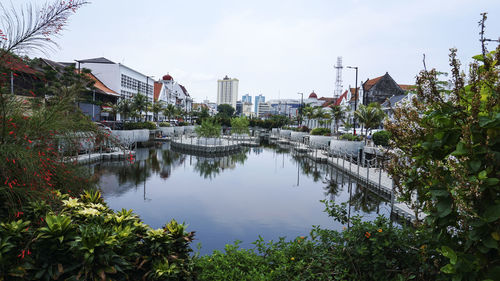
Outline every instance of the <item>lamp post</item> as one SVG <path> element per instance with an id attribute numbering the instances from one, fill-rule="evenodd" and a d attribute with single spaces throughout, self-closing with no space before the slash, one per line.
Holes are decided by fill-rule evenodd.
<path id="1" fill-rule="evenodd" d="M 356 70 L 355 87 L 355 100 L 354 113 L 357 109 L 358 91 L 357 83 L 358 75 L 358 67 L 346 66 L 348 68 L 354 69 Z M 353 121 L 354 131 L 354 135 L 356 135 L 356 118 L 354 115 Z"/>
<path id="2" fill-rule="evenodd" d="M 301 95 L 301 102 L 299 108 L 299 122 L 298 126 L 300 126 L 302 121 L 302 117 L 303 101 L 303 93 L 296 93 Z"/>
<path id="3" fill-rule="evenodd" d="M 150 76 L 147 76 L 146 74 L 146 88 L 145 86 L 146 90 L 146 98 L 149 103 L 148 93 L 149 95 L 149 80 Z M 146 108 L 146 119 L 148 119 L 148 111 Z M 154 81 L 154 76 L 151 76 L 152 80 Z M 154 95 L 152 99 L 153 101 L 154 104 Z M 153 88 L 154 90 L 154 87 Z"/>

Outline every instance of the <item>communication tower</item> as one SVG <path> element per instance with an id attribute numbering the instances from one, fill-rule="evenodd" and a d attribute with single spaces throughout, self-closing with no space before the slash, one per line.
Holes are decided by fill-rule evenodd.
<path id="1" fill-rule="evenodd" d="M 334 98 L 338 98 L 341 96 L 342 92 L 342 68 L 343 70 L 342 61 L 342 57 L 340 56 L 338 57 L 337 58 L 337 64 L 334 66 L 336 70 L 336 80 L 335 85 Z"/>

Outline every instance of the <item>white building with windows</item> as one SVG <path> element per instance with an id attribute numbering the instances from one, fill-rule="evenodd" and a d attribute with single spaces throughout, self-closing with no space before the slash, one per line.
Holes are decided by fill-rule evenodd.
<path id="1" fill-rule="evenodd" d="M 148 99 L 149 102 L 153 102 L 154 79 L 120 63 L 116 63 L 103 57 L 90 59 L 78 60 L 77 63 L 76 68 L 86 68 L 91 70 L 92 74 L 96 77 L 112 90 L 120 94 L 120 99 L 127 99 L 131 100 L 138 93 L 144 94 Z M 147 117 L 148 120 L 152 120 L 152 113 L 148 112 Z"/>
<path id="2" fill-rule="evenodd" d="M 178 108 L 188 112 L 192 111 L 193 100 L 186 88 L 182 85 L 176 82 L 171 75 L 168 74 L 163 76 L 161 80 L 155 82 L 155 101 L 163 102 L 167 105 L 170 104 L 174 105 Z"/>
<path id="3" fill-rule="evenodd" d="M 231 105 L 235 110 L 236 108 L 236 102 L 238 99 L 238 88 L 239 80 L 235 78 L 230 78 L 226 75 L 223 80 L 218 80 L 217 103 L 217 105 L 223 104 L 227 104 Z"/>

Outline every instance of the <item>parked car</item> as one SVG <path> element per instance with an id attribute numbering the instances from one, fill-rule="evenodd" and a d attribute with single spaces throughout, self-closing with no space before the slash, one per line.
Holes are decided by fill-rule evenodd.
<path id="1" fill-rule="evenodd" d="M 104 130 L 110 133 L 112 131 L 111 128 L 101 123 L 97 122 L 93 122 L 99 129 Z"/>

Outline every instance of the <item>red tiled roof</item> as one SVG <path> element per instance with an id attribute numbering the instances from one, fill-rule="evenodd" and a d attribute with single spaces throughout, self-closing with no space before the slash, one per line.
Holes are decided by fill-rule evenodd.
<path id="1" fill-rule="evenodd" d="M 347 98 L 347 94 L 348 92 L 347 90 L 335 101 L 335 105 L 339 106 L 341 104 L 342 100 Z"/>
<path id="2" fill-rule="evenodd" d="M 168 75 L 165 75 L 161 78 L 164 80 L 173 80 L 173 77 L 171 75 L 167 74 Z"/>
<path id="3" fill-rule="evenodd" d="M 158 101 L 159 99 L 160 94 L 162 86 L 162 83 L 156 82 L 154 82 L 154 101 Z M 166 80 L 165 78 L 164 80 Z"/>
<path id="4" fill-rule="evenodd" d="M 351 101 L 355 101 L 355 97 L 358 96 L 358 101 L 359 99 L 359 92 L 360 88 L 358 86 L 358 90 L 356 94 L 356 89 L 354 88 L 350 88 L 351 96 L 350 102 Z"/>
<path id="5" fill-rule="evenodd" d="M 324 107 L 327 107 L 333 104 L 335 104 L 336 100 L 335 98 L 330 98 L 322 97 L 318 99 L 324 101 L 324 103 L 320 106 Z"/>
<path id="6" fill-rule="evenodd" d="M 402 84 L 398 84 L 398 85 L 401 89 L 405 91 L 409 91 L 415 89 L 415 85 L 408 85 Z"/>
<path id="7" fill-rule="evenodd" d="M 378 83 L 378 81 L 382 79 L 385 76 L 382 76 L 372 79 L 367 80 L 363 85 L 363 87 L 365 91 L 369 91 L 374 85 Z"/>
<path id="8" fill-rule="evenodd" d="M 119 97 L 121 95 L 117 93 L 109 88 L 95 76 L 91 73 L 90 72 L 88 73 L 83 73 L 92 80 L 94 81 L 94 87 L 99 90 L 106 94 Z M 77 72 L 78 74 L 78 70 L 74 70 Z"/>
<path id="9" fill-rule="evenodd" d="M 186 96 L 189 96 L 189 94 L 186 89 L 183 85 L 179 84 L 179 85 L 183 91 Z"/>

